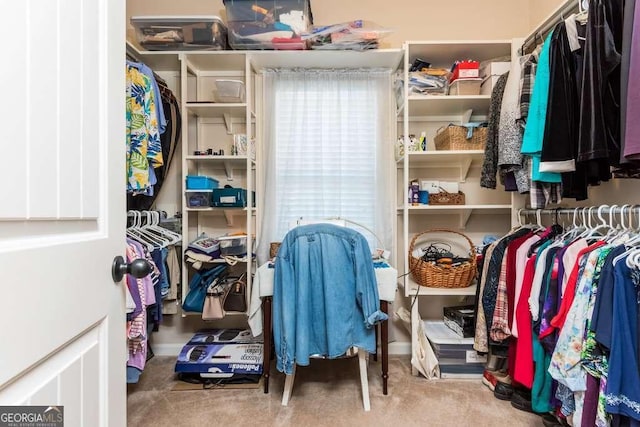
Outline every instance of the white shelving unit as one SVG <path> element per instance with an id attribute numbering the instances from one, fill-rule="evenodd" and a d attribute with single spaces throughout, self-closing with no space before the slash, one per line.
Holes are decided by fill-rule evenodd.
<path id="1" fill-rule="evenodd" d="M 255 159 L 247 155 L 240 156 L 230 155 L 233 142 L 233 135 L 237 133 L 246 134 L 248 142 L 255 135 L 253 122 L 254 114 L 251 109 L 254 99 L 252 91 L 254 76 L 246 52 L 217 51 L 213 52 L 183 52 L 179 54 L 181 83 L 183 120 L 182 131 L 182 153 L 183 191 L 182 203 L 183 221 L 183 244 L 185 249 L 189 242 L 204 232 L 211 236 L 218 236 L 233 232 L 246 232 L 248 236 L 255 235 L 255 209 L 253 205 L 253 192 L 255 188 Z M 247 206 L 234 208 L 188 208 L 184 195 L 186 175 L 206 175 L 218 180 L 221 188 L 227 184 L 235 188 L 247 189 Z M 213 90 L 217 79 L 231 79 L 244 81 L 246 102 L 234 103 L 222 103 L 214 102 Z M 251 280 L 255 265 L 250 255 L 234 267 L 236 274 L 247 273 L 247 307 L 250 300 Z M 183 266 L 182 297 L 186 297 L 189 282 L 193 274 L 186 262 Z M 203 151 L 211 148 L 215 154 L 223 149 L 225 155 L 194 155 L 195 150 Z M 247 238 L 247 254 L 253 253 L 253 239 Z"/>
<path id="2" fill-rule="evenodd" d="M 469 235 L 471 219 L 493 224 L 499 229 L 507 230 L 511 223 L 511 214 L 513 207 L 513 197 L 506 193 L 481 190 L 479 183 L 479 173 L 484 157 L 484 150 L 442 151 L 429 150 L 422 152 L 407 152 L 409 134 L 419 136 L 422 131 L 426 132 L 428 141 L 432 141 L 438 129 L 451 123 L 461 124 L 462 116 L 472 110 L 473 121 L 483 121 L 489 113 L 490 95 L 455 96 L 441 95 L 416 95 L 410 94 L 398 108 L 398 114 L 402 114 L 402 126 L 398 133 L 405 136 L 405 155 L 397 161 L 400 200 L 398 206 L 398 228 L 402 233 L 398 238 L 398 251 L 408 254 L 413 237 L 422 231 L 439 228 L 455 231 L 463 229 L 465 234 Z M 411 64 L 417 57 L 436 67 L 449 68 L 455 60 L 466 59 L 485 60 L 511 55 L 512 40 L 486 40 L 482 41 L 427 41 L 407 42 L 404 47 L 405 94 L 409 94 L 408 73 Z M 475 296 L 477 284 L 464 288 L 438 288 L 419 286 L 408 273 L 401 283 L 406 297 L 418 299 L 412 306 L 411 319 L 412 351 L 418 346 L 418 326 L 424 317 L 442 321 L 442 305 L 454 305 L 462 299 Z M 408 201 L 408 187 L 411 179 L 428 179 L 442 181 L 457 181 L 465 194 L 467 205 L 411 205 Z M 404 256 L 403 267 L 405 273 L 409 272 L 408 257 Z M 480 236 L 470 236 L 474 242 L 482 241 Z M 477 234 L 486 231 L 481 226 Z M 412 372 L 417 375 L 417 370 L 413 367 Z M 431 315 L 422 315 L 427 310 Z"/>

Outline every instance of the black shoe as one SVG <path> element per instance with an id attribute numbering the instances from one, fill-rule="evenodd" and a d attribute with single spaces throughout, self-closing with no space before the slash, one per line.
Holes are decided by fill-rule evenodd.
<path id="1" fill-rule="evenodd" d="M 524 411 L 529 412 L 533 412 L 531 402 L 531 396 L 530 392 L 526 391 L 519 390 L 515 390 L 511 397 L 511 405 L 515 408 Z"/>
<path id="2" fill-rule="evenodd" d="M 513 387 L 509 384 L 504 383 L 497 381 L 494 391 L 494 397 L 501 400 L 511 400 L 512 396 L 514 392 Z"/>
<path id="3" fill-rule="evenodd" d="M 542 421 L 545 427 L 559 427 L 563 425 L 557 420 L 555 416 L 549 413 L 543 413 L 545 414 L 541 414 Z"/>

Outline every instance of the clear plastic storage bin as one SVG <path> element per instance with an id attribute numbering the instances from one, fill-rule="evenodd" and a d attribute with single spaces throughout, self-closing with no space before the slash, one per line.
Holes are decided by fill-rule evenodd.
<path id="1" fill-rule="evenodd" d="M 131 22 L 136 30 L 138 41 L 142 47 L 148 50 L 224 50 L 227 46 L 227 29 L 222 20 L 216 16 L 138 16 L 131 18 Z"/>
<path id="2" fill-rule="evenodd" d="M 243 103 L 245 100 L 245 86 L 243 81 L 237 80 L 215 80 L 214 101 L 220 103 Z"/>
<path id="3" fill-rule="evenodd" d="M 229 44 L 234 49 L 241 49 L 263 50 L 268 49 L 297 50 L 306 49 L 306 42 L 301 38 L 308 30 L 312 22 L 309 0 L 224 0 L 229 30 Z"/>
<path id="4" fill-rule="evenodd" d="M 192 208 L 207 208 L 211 206 L 212 194 L 213 190 L 186 190 L 185 194 L 186 202 L 187 207 Z"/>

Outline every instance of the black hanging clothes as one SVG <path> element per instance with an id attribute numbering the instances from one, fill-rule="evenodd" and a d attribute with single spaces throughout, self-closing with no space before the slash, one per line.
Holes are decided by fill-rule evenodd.
<path id="1" fill-rule="evenodd" d="M 618 165 L 620 157 L 620 70 L 622 43 L 624 0 L 591 0 L 589 4 L 589 18 L 587 26 L 584 66 L 584 74 L 581 91 L 580 120 L 580 131 L 577 161 L 586 163 L 589 182 L 608 180 L 610 176 L 609 165 Z"/>

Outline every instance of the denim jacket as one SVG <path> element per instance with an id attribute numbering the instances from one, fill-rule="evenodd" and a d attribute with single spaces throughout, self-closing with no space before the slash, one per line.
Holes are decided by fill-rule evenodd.
<path id="1" fill-rule="evenodd" d="M 367 241 L 360 233 L 351 229 L 330 224 L 311 224 L 297 227 L 288 232 L 281 245 L 275 262 L 273 304 L 273 326 L 275 350 L 277 358 L 277 369 L 286 374 L 291 374 L 296 363 L 302 366 L 309 365 L 309 356 L 318 354 L 334 358 L 344 354 L 352 345 L 362 348 L 371 353 L 376 349 L 374 324 L 387 319 L 387 315 L 379 310 L 379 297 L 373 265 Z"/>

